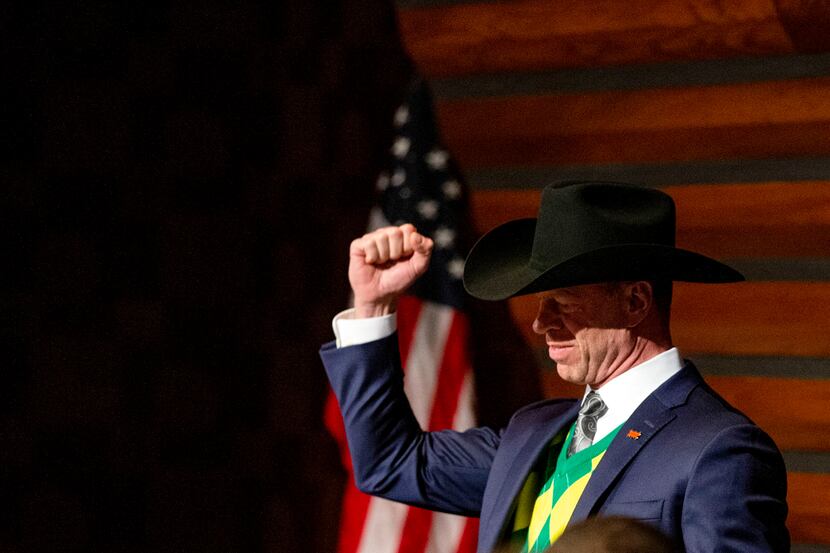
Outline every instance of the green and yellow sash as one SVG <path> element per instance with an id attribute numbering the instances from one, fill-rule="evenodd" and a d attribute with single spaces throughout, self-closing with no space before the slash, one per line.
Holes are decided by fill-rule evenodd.
<path id="1" fill-rule="evenodd" d="M 561 535 L 567 525 L 580 498 L 594 470 L 599 463 L 620 427 L 618 427 L 601 440 L 569 457 L 566 454 L 574 432 L 573 424 L 563 442 L 561 433 L 550 444 L 545 475 L 545 483 L 533 499 L 533 490 L 538 489 L 539 473 L 531 473 L 519 497 L 514 519 L 513 531 L 511 543 L 524 542 L 522 553 L 534 553 L 543 551 Z"/>

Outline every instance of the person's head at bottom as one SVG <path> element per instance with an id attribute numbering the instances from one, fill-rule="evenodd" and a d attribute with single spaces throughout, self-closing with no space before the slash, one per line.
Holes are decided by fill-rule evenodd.
<path id="1" fill-rule="evenodd" d="M 650 525 L 636 520 L 624 517 L 594 517 L 581 522 L 567 529 L 557 541 L 552 544 L 548 550 L 549 553 L 677 553 L 677 549 L 671 541 L 657 529 Z"/>
<path id="2" fill-rule="evenodd" d="M 626 517 L 612 516 L 610 517 L 593 517 L 568 527 L 562 535 L 546 549 L 544 553 L 679 553 L 678 549 L 667 536 L 651 525 Z M 493 553 L 519 553 L 524 550 L 521 545 L 513 543 L 504 545 L 496 549 Z"/>

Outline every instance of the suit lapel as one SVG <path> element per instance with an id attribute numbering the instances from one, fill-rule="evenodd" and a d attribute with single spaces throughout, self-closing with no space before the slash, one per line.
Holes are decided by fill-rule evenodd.
<path id="1" fill-rule="evenodd" d="M 513 450 L 517 452 L 512 460 L 505 464 L 506 468 L 501 475 L 492 475 L 491 479 L 495 482 L 501 482 L 493 507 L 489 514 L 483 514 L 481 525 L 483 529 L 488 529 L 482 531 L 482 546 L 489 544 L 494 546 L 500 535 L 514 505 L 513 504 L 525 481 L 542 453 L 546 451 L 552 439 L 561 431 L 575 420 L 579 407 L 579 402 L 575 402 L 563 412 L 551 409 L 549 424 L 540 424 Z M 485 548 L 480 550 L 489 550 Z"/>
<path id="2" fill-rule="evenodd" d="M 570 520 L 574 522 L 583 520 L 591 514 L 598 501 L 613 483 L 624 469 L 653 436 L 676 416 L 651 395 L 620 429 L 617 435 L 608 448 L 600 463 L 592 474 L 584 491 L 578 502 Z M 629 438 L 629 434 L 630 430 L 634 431 Z"/>
<path id="3" fill-rule="evenodd" d="M 690 362 L 683 369 L 646 398 L 619 430 L 590 479 L 569 521 L 574 523 L 585 519 L 594 512 L 597 505 L 625 468 L 656 434 L 677 416 L 672 412 L 673 407 L 684 403 L 692 389 L 703 380 Z"/>

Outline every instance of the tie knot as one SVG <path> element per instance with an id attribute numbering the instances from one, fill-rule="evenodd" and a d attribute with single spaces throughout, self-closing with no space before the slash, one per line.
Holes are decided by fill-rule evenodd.
<path id="1" fill-rule="evenodd" d="M 575 426 L 574 434 L 568 449 L 567 455 L 569 456 L 586 448 L 591 445 L 596 434 L 597 428 L 597 422 L 600 417 L 606 413 L 608 409 L 601 397 L 594 391 L 589 392 L 580 408 L 578 417 Z"/>
<path id="2" fill-rule="evenodd" d="M 579 411 L 580 415 L 596 418 L 600 417 L 606 413 L 608 409 L 601 397 L 598 393 L 591 391 L 586 397 Z"/>

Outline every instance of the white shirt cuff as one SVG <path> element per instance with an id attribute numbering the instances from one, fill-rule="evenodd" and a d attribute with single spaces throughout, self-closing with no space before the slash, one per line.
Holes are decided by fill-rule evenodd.
<path id="1" fill-rule="evenodd" d="M 337 313 L 332 322 L 337 347 L 339 348 L 362 344 L 388 337 L 396 331 L 396 313 L 377 317 L 354 319 L 354 308 Z"/>

